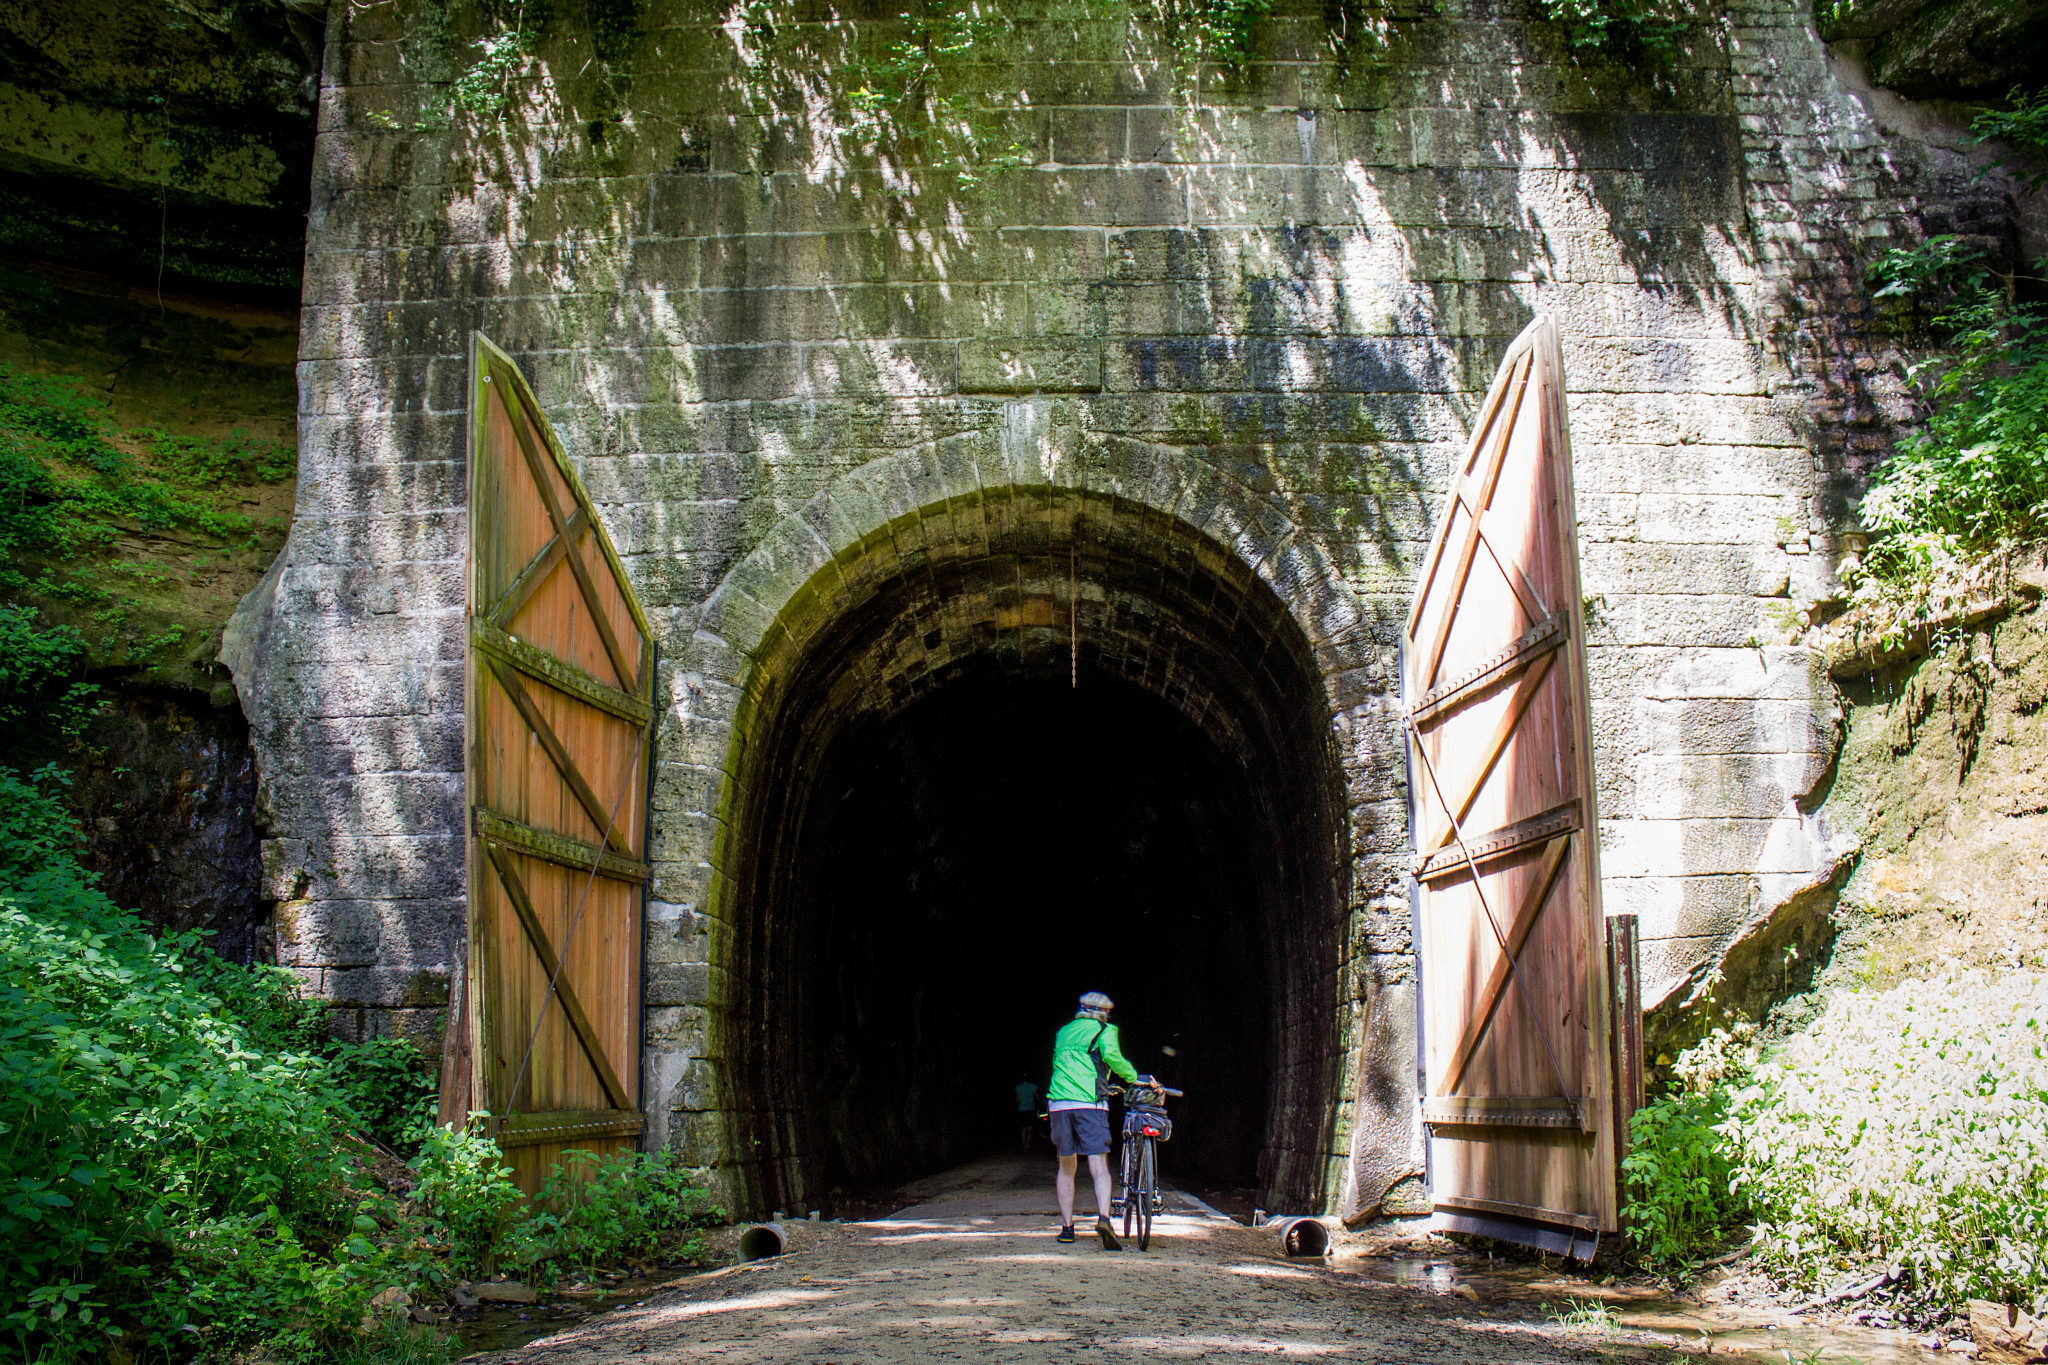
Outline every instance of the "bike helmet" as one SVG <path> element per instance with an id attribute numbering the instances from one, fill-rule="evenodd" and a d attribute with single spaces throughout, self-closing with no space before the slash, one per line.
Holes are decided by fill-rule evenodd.
<path id="1" fill-rule="evenodd" d="M 1097 991 L 1089 991 L 1078 998 L 1082 1014 L 1099 1019 L 1106 1018 L 1114 1007 L 1114 1002 L 1107 994 Z"/>

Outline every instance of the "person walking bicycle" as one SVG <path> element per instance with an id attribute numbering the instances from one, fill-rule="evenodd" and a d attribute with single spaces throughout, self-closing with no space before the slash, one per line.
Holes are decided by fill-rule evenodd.
<path id="1" fill-rule="evenodd" d="M 1052 1135 L 1058 1155 L 1056 1190 L 1061 1216 L 1060 1243 L 1075 1242 L 1073 1207 L 1079 1157 L 1087 1156 L 1099 1214 L 1094 1229 L 1105 1250 L 1122 1250 L 1110 1220 L 1112 1184 L 1107 1157 L 1111 1146 L 1107 1083 L 1110 1074 L 1132 1085 L 1144 1080 L 1121 1052 L 1117 1027 L 1109 1021 L 1115 1003 L 1105 994 L 1093 990 L 1079 997 L 1077 1014 L 1056 1034 L 1051 1079 L 1046 1092 Z"/>

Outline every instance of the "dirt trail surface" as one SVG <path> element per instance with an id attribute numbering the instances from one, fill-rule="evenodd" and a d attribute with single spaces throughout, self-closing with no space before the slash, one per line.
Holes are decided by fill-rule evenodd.
<path id="1" fill-rule="evenodd" d="M 598 1362 L 795 1361 L 860 1365 L 956 1360 L 1030 1363 L 1092 1359 L 1244 1361 L 1289 1358 L 1389 1361 L 1529 1362 L 1666 1360 L 1673 1352 L 1644 1338 L 1605 1335 L 1595 1342 L 1531 1326 L 1529 1308 L 1504 1305 L 1497 1316 L 1469 1300 L 1374 1283 L 1359 1274 L 1280 1260 L 1272 1232 L 1255 1232 L 1175 1198 L 1150 1252 L 1106 1252 L 1089 1236 L 1069 1247 L 1056 1244 L 1049 1160 L 984 1162 L 905 1193 L 920 1201 L 887 1219 L 855 1224 L 798 1224 L 789 1255 L 692 1278 L 671 1291 L 514 1351 L 469 1356 L 472 1365 L 594 1365 Z"/>

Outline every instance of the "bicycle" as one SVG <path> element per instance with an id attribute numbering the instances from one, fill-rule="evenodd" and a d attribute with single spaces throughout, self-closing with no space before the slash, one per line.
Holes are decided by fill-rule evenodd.
<path id="1" fill-rule="evenodd" d="M 1110 1091 L 1125 1098 L 1120 1204 L 1123 1220 L 1123 1236 L 1128 1240 L 1135 1235 L 1139 1251 L 1148 1250 L 1154 1216 L 1160 1209 L 1156 1145 L 1171 1138 L 1172 1124 L 1164 1106 L 1164 1097 L 1184 1094 L 1148 1078 L 1128 1086 L 1110 1086 Z"/>

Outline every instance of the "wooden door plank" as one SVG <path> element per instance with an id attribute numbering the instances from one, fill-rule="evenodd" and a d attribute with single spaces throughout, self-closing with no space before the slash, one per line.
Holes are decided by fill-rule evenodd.
<path id="1" fill-rule="evenodd" d="M 516 707 L 561 777 L 584 810 L 603 842 L 620 856 L 633 857 L 634 852 L 616 827 L 617 810 L 607 811 L 554 729 L 526 689 L 517 672 L 494 659 L 489 662 L 490 672 Z M 630 792 L 621 792 L 620 804 Z"/>
<path id="2" fill-rule="evenodd" d="M 1423 851 L 1428 854 L 1443 848 L 1452 836 L 1455 824 L 1465 819 L 1481 789 L 1489 778 L 1540 687 L 1549 674 L 1555 654 L 1547 651 L 1532 657 L 1493 732 L 1482 749 L 1480 763 L 1472 770 L 1457 803 L 1445 803 L 1446 820 L 1442 828 L 1434 830 Z"/>
<path id="3" fill-rule="evenodd" d="M 555 534 L 545 546 L 520 572 L 497 603 L 482 614 L 495 626 L 505 629 L 550 574 L 581 541 L 591 524 L 588 512 L 579 505 L 570 515 L 568 532 Z"/>
<path id="4" fill-rule="evenodd" d="M 1477 549 L 1480 523 L 1490 503 L 1506 458 L 1532 368 L 1532 358 L 1523 363 L 1520 378 L 1516 385 L 1505 423 L 1497 436 L 1476 503 L 1465 499 L 1461 488 L 1458 497 L 1465 506 L 1470 519 L 1459 552 L 1443 610 L 1430 648 L 1426 655 L 1419 677 L 1424 688 L 1432 685 L 1458 612 L 1459 604 Z"/>
<path id="5" fill-rule="evenodd" d="M 567 545 L 564 553 L 596 629 L 615 670 L 619 686 L 627 691 L 637 688 L 639 670 L 628 661 L 587 565 L 577 549 Z M 562 509 L 528 423 L 514 421 L 513 428 L 517 442 L 544 508 L 559 537 L 568 539 L 568 519 Z"/>
<path id="6" fill-rule="evenodd" d="M 1571 834 L 1553 840 L 1539 856 L 1541 868 L 1515 912 L 1500 953 L 1483 986 L 1471 1004 L 1465 1028 L 1434 1092 L 1447 1097 L 1457 1090 L 1472 1055 L 1493 1020 L 1503 990 L 1537 918 L 1556 883 L 1572 841 Z M 1544 1028 L 1546 1020 L 1532 1019 L 1533 1027 Z"/>
<path id="7" fill-rule="evenodd" d="M 522 880 L 506 854 L 494 846 L 486 845 L 489 857 L 530 944 L 573 1031 L 614 1109 L 630 1110 L 632 1105 L 619 1081 L 572 983 L 563 972 L 561 961 L 532 904 Z"/>

